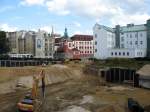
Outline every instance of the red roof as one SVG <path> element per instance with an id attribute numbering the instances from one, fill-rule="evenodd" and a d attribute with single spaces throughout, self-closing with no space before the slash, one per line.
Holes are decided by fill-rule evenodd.
<path id="1" fill-rule="evenodd" d="M 55 43 L 60 43 L 62 39 L 63 38 L 55 38 Z"/>
<path id="2" fill-rule="evenodd" d="M 74 41 L 89 41 L 93 40 L 93 36 L 91 35 L 77 35 L 79 34 L 73 36 L 70 38 Z"/>

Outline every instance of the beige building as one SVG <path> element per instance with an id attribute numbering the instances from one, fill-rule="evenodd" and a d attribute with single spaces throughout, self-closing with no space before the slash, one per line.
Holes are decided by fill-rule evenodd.
<path id="1" fill-rule="evenodd" d="M 22 33 L 18 39 L 18 54 L 25 54 L 25 36 L 26 32 L 22 32 Z"/>
<path id="2" fill-rule="evenodd" d="M 55 38 L 53 32 L 52 34 L 46 33 L 48 32 L 41 31 L 39 30 L 38 32 L 28 31 L 29 32 L 25 31 L 9 32 L 7 33 L 7 37 L 9 41 L 9 43 L 11 50 L 9 54 L 29 54 L 35 57 L 36 58 L 53 58 L 54 52 L 55 52 L 54 49 Z"/>
<path id="3" fill-rule="evenodd" d="M 10 51 L 10 53 L 14 53 L 15 54 L 19 53 L 18 40 L 18 39 L 21 34 L 20 32 L 7 32 L 6 35 L 9 41 Z"/>
<path id="4" fill-rule="evenodd" d="M 55 57 L 53 56 L 55 52 L 54 50 L 55 38 L 54 39 L 53 35 L 47 34 L 45 33 L 44 37 L 45 41 L 45 57 L 47 58 L 51 58 Z"/>
<path id="5" fill-rule="evenodd" d="M 39 31 L 38 33 L 37 31 L 37 35 L 35 41 L 35 57 L 38 58 L 53 58 L 54 52 L 55 52 L 54 49 L 55 38 L 50 34 L 48 34 L 48 33 L 43 31 Z"/>
<path id="6" fill-rule="evenodd" d="M 25 35 L 24 39 L 25 41 L 25 47 L 24 45 L 25 49 L 25 52 L 23 53 L 28 54 L 32 54 L 34 57 L 35 53 L 35 43 L 36 33 L 34 32 L 27 32 Z"/>

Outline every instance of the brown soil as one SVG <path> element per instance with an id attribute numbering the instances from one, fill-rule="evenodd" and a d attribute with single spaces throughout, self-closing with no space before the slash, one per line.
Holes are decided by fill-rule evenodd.
<path id="1" fill-rule="evenodd" d="M 82 74 L 82 67 L 83 65 L 78 66 L 77 64 L 73 65 L 66 65 L 70 67 L 62 66 L 58 65 L 54 66 L 45 67 L 46 73 L 47 74 L 51 77 L 54 83 L 52 83 L 46 87 L 46 97 L 43 103 L 42 111 L 40 112 L 68 112 L 68 108 L 72 107 L 73 105 L 74 109 L 73 108 L 74 111 L 77 107 L 77 112 L 80 108 L 82 112 L 128 112 L 127 107 L 127 98 L 131 97 L 137 100 L 143 107 L 146 106 L 150 105 L 150 90 L 143 89 L 130 87 L 131 86 L 123 86 L 125 85 L 120 86 L 116 85 L 106 84 L 106 86 L 101 86 L 97 77 L 89 75 Z M 16 110 L 16 103 L 20 100 L 18 99 L 22 98 L 27 91 L 23 90 L 20 90 L 15 92 L 6 94 L 0 95 L 0 103 L 1 107 L 0 112 L 15 112 Z M 39 73 L 39 71 L 43 68 L 39 67 L 32 67 L 28 68 L 21 68 L 24 69 L 24 75 L 23 72 L 18 72 L 20 68 L 4 68 L 12 71 L 16 71 L 12 73 L 17 77 L 21 75 L 25 76 L 26 75 L 30 75 Z M 86 101 L 85 96 L 89 96 L 87 100 Z M 41 93 L 39 88 L 39 95 Z M 10 74 L 6 73 L 6 74 L 11 75 L 13 74 Z"/>

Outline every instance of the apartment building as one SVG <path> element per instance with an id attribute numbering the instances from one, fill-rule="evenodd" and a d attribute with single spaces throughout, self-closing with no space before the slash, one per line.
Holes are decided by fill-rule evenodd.
<path id="1" fill-rule="evenodd" d="M 23 35 L 21 34 L 25 31 L 22 31 L 18 32 L 7 32 L 6 35 L 7 39 L 8 38 L 10 49 L 10 53 L 14 53 L 15 55 L 15 53 L 18 54 L 19 52 L 19 47 L 18 42 L 19 38 Z"/>
<path id="2" fill-rule="evenodd" d="M 50 34 L 46 32 L 42 31 L 39 30 L 38 32 L 30 31 L 23 31 L 11 32 L 7 32 L 7 37 L 9 41 L 9 43 L 11 50 L 9 54 L 23 54 L 21 55 L 25 56 L 25 54 L 32 56 L 36 58 L 53 58 L 54 52 L 54 45 L 55 37 L 59 35 L 54 34 Z M 19 56 L 17 55 L 11 55 L 14 56 Z"/>
<path id="3" fill-rule="evenodd" d="M 150 44 L 150 40 L 148 40 L 149 36 L 148 35 L 148 28 L 150 29 L 148 25 L 150 24 L 150 19 L 149 21 L 148 19 L 147 24 L 136 25 L 132 24 L 128 24 L 125 26 L 121 26 L 117 25 L 115 28 L 111 28 L 103 25 L 95 24 L 94 28 L 93 29 L 94 36 L 95 50 L 94 57 L 99 59 L 116 58 L 116 57 L 121 58 L 143 58 L 148 56 L 149 54 Z"/>
<path id="4" fill-rule="evenodd" d="M 74 36 L 66 38 L 62 38 L 64 37 L 57 39 L 56 40 L 56 41 L 58 49 L 55 54 L 57 54 L 56 57 L 59 58 L 63 58 L 61 57 L 65 58 L 74 59 L 79 59 L 92 58 L 94 55 L 94 47 L 93 36 L 91 35 L 74 35 Z"/>
<path id="5" fill-rule="evenodd" d="M 91 35 L 75 35 L 71 37 L 72 42 L 73 43 L 69 42 L 68 43 L 69 48 L 75 48 L 79 50 L 80 52 L 80 57 L 83 58 L 92 58 L 94 55 L 94 51 L 93 36 Z"/>

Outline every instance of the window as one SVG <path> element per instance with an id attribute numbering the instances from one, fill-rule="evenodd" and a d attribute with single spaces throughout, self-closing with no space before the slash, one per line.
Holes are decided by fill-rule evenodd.
<path id="1" fill-rule="evenodd" d="M 119 57 L 121 54 L 121 52 L 119 52 Z"/>
<path id="2" fill-rule="evenodd" d="M 129 56 L 129 52 L 127 52 L 127 56 Z"/>
<path id="3" fill-rule="evenodd" d="M 95 52 L 97 52 L 97 49 L 95 49 Z"/>
<path id="4" fill-rule="evenodd" d="M 116 57 L 117 56 L 117 52 L 115 52 Z"/>
<path id="5" fill-rule="evenodd" d="M 135 35 L 136 39 L 138 36 L 137 32 Z"/>
<path id="6" fill-rule="evenodd" d="M 128 37 L 128 33 L 126 36 Z"/>
<path id="7" fill-rule="evenodd" d="M 141 32 L 140 36 L 142 37 L 143 35 Z"/>
<path id="8" fill-rule="evenodd" d="M 95 34 L 95 38 L 97 38 L 97 34 Z"/>
<path id="9" fill-rule="evenodd" d="M 121 41 L 123 42 L 124 41 L 124 37 L 121 37 Z"/>
<path id="10" fill-rule="evenodd" d="M 111 54 L 113 57 L 113 52 Z"/>
<path id="11" fill-rule="evenodd" d="M 132 45 L 132 41 L 130 41 L 130 45 Z"/>
<path id="12" fill-rule="evenodd" d="M 143 41 L 140 41 L 140 44 L 143 45 Z"/>
<path id="13" fill-rule="evenodd" d="M 135 45 L 139 44 L 138 43 L 138 41 L 135 41 Z"/>
<path id="14" fill-rule="evenodd" d="M 123 56 L 125 56 L 125 52 L 123 52 Z"/>
<path id="15" fill-rule="evenodd" d="M 97 41 L 95 41 L 95 45 L 97 45 Z"/>
<path id="16" fill-rule="evenodd" d="M 124 48 L 124 44 L 121 44 L 121 48 Z"/>
<path id="17" fill-rule="evenodd" d="M 132 34 L 130 34 L 130 38 L 132 38 Z"/>
<path id="18" fill-rule="evenodd" d="M 69 47 L 71 47 L 71 43 L 69 43 Z"/>

